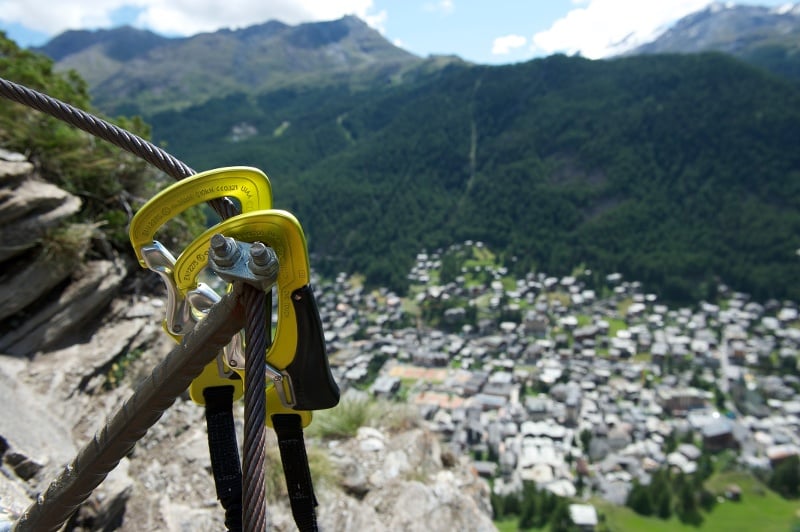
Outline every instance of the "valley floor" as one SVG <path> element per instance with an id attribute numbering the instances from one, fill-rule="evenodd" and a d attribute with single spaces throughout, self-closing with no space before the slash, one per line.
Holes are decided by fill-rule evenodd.
<path id="1" fill-rule="evenodd" d="M 796 375 L 800 332 L 797 302 L 754 302 L 746 295 L 721 286 L 719 301 L 678 308 L 669 307 L 639 284 L 611 274 L 597 287 L 588 271 L 557 279 L 537 272 L 517 280 L 492 264 L 464 269 L 456 282 L 439 283 L 440 256 L 421 254 L 413 273 L 412 299 L 403 299 L 385 290 L 368 292 L 347 276 L 320 285 L 319 294 L 332 363 L 341 386 L 368 389 L 375 395 L 415 403 L 431 426 L 456 450 L 472 454 L 476 471 L 492 484 L 496 518 L 503 512 L 502 501 L 521 493 L 526 484 L 574 501 L 592 504 L 600 514 L 601 524 L 611 530 L 679 529 L 700 524 L 710 530 L 787 529 L 798 520 L 799 502 L 782 498 L 769 488 L 781 463 L 800 453 L 800 380 Z M 661 474 L 670 479 L 670 518 L 639 516 L 629 508 L 632 490 L 648 486 Z M 691 509 L 678 491 L 683 479 L 692 479 Z"/>

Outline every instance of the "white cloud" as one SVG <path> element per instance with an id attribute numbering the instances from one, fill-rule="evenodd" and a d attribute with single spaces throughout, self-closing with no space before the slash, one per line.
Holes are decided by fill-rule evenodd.
<path id="1" fill-rule="evenodd" d="M 382 10 L 377 13 L 369 13 L 369 12 L 365 15 L 360 17 L 371 27 L 379 31 L 380 33 L 385 34 L 386 32 L 386 22 L 388 18 L 388 14 L 386 10 Z"/>
<path id="2" fill-rule="evenodd" d="M 526 37 L 514 34 L 502 36 L 494 39 L 492 49 L 492 54 L 497 55 L 505 55 L 510 53 L 513 49 L 523 47 L 527 42 Z"/>
<path id="3" fill-rule="evenodd" d="M 453 13 L 455 9 L 455 5 L 453 0 L 440 0 L 436 2 L 429 2 L 423 5 L 423 10 L 431 12 L 438 12 L 447 15 Z"/>
<path id="4" fill-rule="evenodd" d="M 374 13 L 373 0 L 338 0 L 334 3 L 327 0 L 227 0 L 223 3 L 216 0 L 58 0 L 0 0 L 0 20 L 21 25 L 50 35 L 54 35 L 69 29 L 110 27 L 112 23 L 112 14 L 117 10 L 126 6 L 141 10 L 134 24 L 161 33 L 173 35 L 192 35 L 200 32 L 211 31 L 226 27 L 237 28 L 265 22 L 274 19 L 290 24 L 335 19 L 348 14 L 357 16 L 379 29 L 385 25 L 386 11 Z"/>
<path id="5" fill-rule="evenodd" d="M 75 29 L 89 25 L 101 26 L 111 23 L 107 15 L 122 5 L 124 1 L 79 1 L 51 2 L 44 0 L 35 0 L 26 2 L 25 0 L 1 0 L 0 5 L 0 19 L 7 22 L 16 23 L 38 31 L 50 34 L 59 32 L 68 29 Z"/>
<path id="6" fill-rule="evenodd" d="M 584 3 L 585 7 L 573 8 L 567 15 L 557 21 L 547 30 L 535 34 L 532 38 L 532 47 L 534 51 L 547 54 L 559 52 L 570 54 L 578 53 L 589 58 L 600 58 L 617 54 L 649 41 L 656 37 L 672 23 L 686 15 L 701 9 L 710 4 L 710 0 L 574 0 L 574 4 Z"/>

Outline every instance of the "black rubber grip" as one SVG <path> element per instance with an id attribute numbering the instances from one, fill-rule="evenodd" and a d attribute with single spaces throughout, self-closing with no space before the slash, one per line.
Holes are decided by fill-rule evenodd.
<path id="1" fill-rule="evenodd" d="M 294 410 L 317 410 L 330 408 L 339 404 L 340 392 L 331 372 L 325 346 L 325 342 L 317 305 L 311 286 L 307 285 L 292 292 L 292 301 L 296 315 L 298 339 L 294 360 L 285 368 L 291 378 L 295 397 Z"/>

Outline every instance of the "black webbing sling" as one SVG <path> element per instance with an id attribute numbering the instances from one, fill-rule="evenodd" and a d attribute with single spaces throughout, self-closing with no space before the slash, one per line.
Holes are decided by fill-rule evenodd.
<path id="1" fill-rule="evenodd" d="M 301 417 L 295 414 L 274 414 L 272 418 L 273 426 L 277 436 L 285 478 L 293 515 L 296 525 L 301 532 L 314 532 L 318 530 L 315 511 L 317 501 L 314 494 L 313 487 L 304 440 Z"/>
<path id="2" fill-rule="evenodd" d="M 206 403 L 206 417 L 210 455 L 217 496 L 225 511 L 225 527 L 230 532 L 242 532 L 242 472 L 239 460 L 238 448 L 232 410 L 233 386 L 207 388 L 203 392 Z M 292 414 L 277 414 L 272 416 L 273 425 L 276 433 L 293 517 L 300 532 L 318 532 L 315 509 L 317 505 L 306 451 L 300 415 Z"/>
<path id="3" fill-rule="evenodd" d="M 206 388 L 203 393 L 206 403 L 205 413 L 211 462 L 217 496 L 225 512 L 225 527 L 230 532 L 242 532 L 242 471 L 239 459 L 238 446 L 232 408 L 234 389 L 232 385 Z"/>

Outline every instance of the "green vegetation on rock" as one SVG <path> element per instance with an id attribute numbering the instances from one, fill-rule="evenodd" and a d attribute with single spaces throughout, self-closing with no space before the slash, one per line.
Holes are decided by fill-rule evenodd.
<path id="1" fill-rule="evenodd" d="M 57 119 L 25 106 L 3 99 L 0 103 L 0 147 L 25 154 L 33 162 L 42 178 L 81 198 L 82 207 L 75 224 L 53 229 L 43 244 L 50 253 L 79 253 L 81 257 L 90 239 L 99 237 L 121 250 L 129 251 L 127 227 L 133 213 L 147 200 L 170 182 L 168 178 L 156 171 L 142 160 Z M 42 55 L 20 48 L 0 32 L 0 76 L 70 104 L 82 110 L 97 114 L 91 105 L 85 83 L 73 72 L 62 74 L 54 71 L 52 60 Z M 180 223 L 170 227 L 163 237 L 168 243 L 186 233 L 199 234 L 205 220 L 201 213 L 189 213 Z M 118 126 L 145 138 L 149 138 L 149 127 L 139 118 L 121 118 L 112 121 Z"/>

